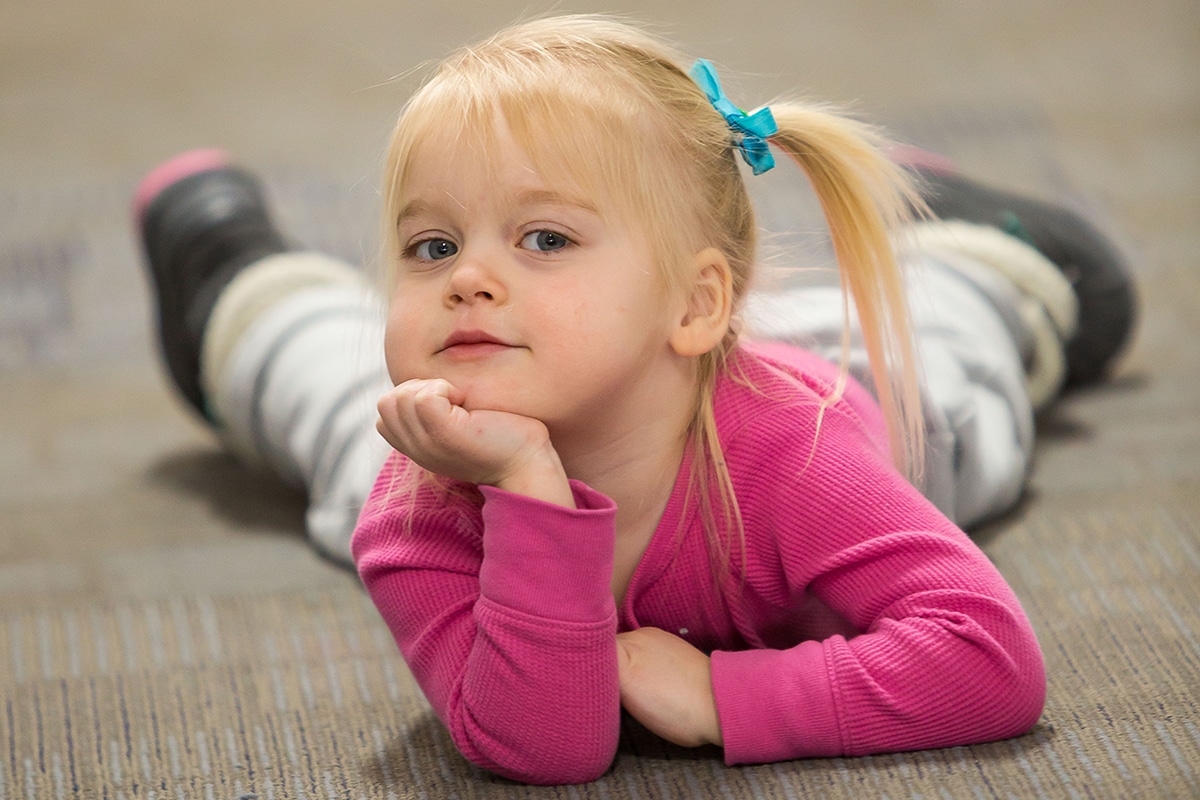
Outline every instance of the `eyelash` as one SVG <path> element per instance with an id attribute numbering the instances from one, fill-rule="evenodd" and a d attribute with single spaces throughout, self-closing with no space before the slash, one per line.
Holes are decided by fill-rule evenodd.
<path id="1" fill-rule="evenodd" d="M 536 252 L 556 252 L 574 245 L 574 240 L 570 237 L 557 230 L 549 228 L 540 228 L 526 232 L 521 238 L 522 243 L 531 236 L 535 236 L 541 234 L 548 234 L 562 240 L 564 246 L 551 250 L 539 250 Z"/>
<path id="2" fill-rule="evenodd" d="M 457 244 L 447 238 L 440 236 L 431 236 L 426 238 L 420 239 L 412 243 L 404 249 L 403 254 L 406 258 L 432 262 L 443 260 L 452 256 L 457 253 L 458 248 Z M 442 242 L 447 244 L 454 248 L 455 252 L 448 255 L 441 259 L 435 259 L 419 256 L 418 251 L 424 246 L 435 242 Z"/>
<path id="3" fill-rule="evenodd" d="M 453 256 L 458 252 L 458 245 L 450 239 L 440 236 L 431 236 L 426 238 L 418 239 L 407 246 L 402 253 L 405 258 L 428 262 L 437 262 Z M 547 234 L 562 240 L 563 246 L 549 250 L 538 250 L 530 247 L 532 252 L 550 253 L 569 248 L 576 244 L 575 240 L 558 230 L 547 228 L 538 228 L 522 234 L 519 240 L 522 244 L 529 237 L 541 234 Z M 418 251 L 424 246 L 434 242 L 443 242 L 453 247 L 455 251 L 440 259 L 436 259 L 419 256 Z"/>

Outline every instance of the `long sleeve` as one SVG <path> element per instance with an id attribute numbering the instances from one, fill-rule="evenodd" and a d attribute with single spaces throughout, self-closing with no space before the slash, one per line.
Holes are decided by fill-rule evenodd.
<path id="1" fill-rule="evenodd" d="M 1018 600 L 986 556 L 891 467 L 858 417 L 843 403 L 834 403 L 821 415 L 818 436 L 815 410 L 780 407 L 756 415 L 736 414 L 746 420 L 726 449 L 745 522 L 747 542 L 743 578 L 748 604 L 738 623 L 752 649 L 712 653 L 714 691 L 729 763 L 765 762 L 808 756 L 852 755 L 958 745 L 1005 738 L 1025 732 L 1039 719 L 1044 700 L 1045 678 L 1040 648 Z M 764 608 L 782 608 L 800 597 L 816 598 L 859 633 L 782 645 L 762 639 Z"/>
<path id="2" fill-rule="evenodd" d="M 363 583 L 389 626 L 418 683 L 463 755 L 479 766 L 527 783 L 572 783 L 593 780 L 609 767 L 616 751 L 620 715 L 615 636 L 616 619 L 610 584 L 615 536 L 615 504 L 582 484 L 571 483 L 578 509 L 568 509 L 483 486 L 482 510 L 458 497 L 407 506 L 390 497 L 389 482 L 382 477 L 360 520 L 352 547 Z"/>

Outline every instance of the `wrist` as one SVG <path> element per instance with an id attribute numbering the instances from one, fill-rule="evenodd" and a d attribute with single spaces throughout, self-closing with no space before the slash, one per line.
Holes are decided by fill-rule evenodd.
<path id="1" fill-rule="evenodd" d="M 499 478 L 492 485 L 501 490 L 569 508 L 575 508 L 576 504 L 567 476 L 556 451 L 548 445 L 532 457 L 524 461 L 513 470 Z"/>
<path id="2" fill-rule="evenodd" d="M 711 657 L 706 657 L 707 691 L 708 702 L 704 707 L 707 716 L 706 729 L 706 738 L 709 744 L 724 748 L 724 742 L 712 679 L 711 662 Z"/>

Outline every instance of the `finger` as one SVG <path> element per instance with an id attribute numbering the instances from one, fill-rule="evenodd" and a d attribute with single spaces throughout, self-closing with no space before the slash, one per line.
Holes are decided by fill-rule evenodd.
<path id="1" fill-rule="evenodd" d="M 409 381 L 398 385 L 382 395 L 377 403 L 378 417 L 376 427 L 385 440 L 396 449 L 407 454 L 415 440 L 424 438 L 415 411 L 415 396 L 422 388 L 423 381 Z"/>
<path id="2" fill-rule="evenodd" d="M 407 408 L 411 407 L 413 394 L 420 388 L 411 381 L 399 384 L 386 392 L 377 401 L 377 411 L 382 419 L 390 425 L 394 425 L 400 421 L 405 414 Z"/>
<path id="3" fill-rule="evenodd" d="M 431 387 L 429 391 L 421 390 L 413 400 L 413 416 L 415 421 L 431 439 L 445 443 L 455 438 L 468 413 L 449 399 L 449 394 L 446 390 L 449 384 L 442 387 Z"/>
<path id="4" fill-rule="evenodd" d="M 393 392 L 388 392 L 380 398 L 377 404 L 378 417 L 376 421 L 376 430 L 392 447 L 398 450 L 402 450 L 400 434 L 402 428 L 400 424 L 400 414 L 398 406 L 399 400 Z"/>
<path id="5" fill-rule="evenodd" d="M 415 379 L 406 382 L 400 386 L 411 386 L 414 396 L 418 397 L 437 396 L 444 397 L 451 405 L 461 405 L 465 397 L 464 393 L 453 384 L 441 378 L 433 379 Z"/>
<path id="6" fill-rule="evenodd" d="M 616 638 L 618 662 L 618 672 L 621 683 L 623 684 L 632 668 L 633 655 L 625 638 L 626 634 L 618 634 Z"/>

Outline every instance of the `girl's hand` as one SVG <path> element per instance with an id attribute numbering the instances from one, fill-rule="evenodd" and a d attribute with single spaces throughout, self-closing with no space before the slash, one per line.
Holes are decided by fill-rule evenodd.
<path id="1" fill-rule="evenodd" d="M 385 394 L 378 403 L 377 430 L 393 447 L 427 470 L 452 479 L 480 485 L 488 485 L 573 508 L 574 500 L 564 471 L 544 424 L 537 420 L 512 413 L 486 410 L 469 411 L 461 405 L 464 399 L 463 394 L 446 380 L 408 380 Z"/>
<path id="2" fill-rule="evenodd" d="M 681 638 L 658 628 L 642 628 L 617 635 L 621 703 L 626 710 L 652 732 L 677 745 L 692 747 L 708 744 L 723 745 L 713 692 L 709 657 Z"/>

